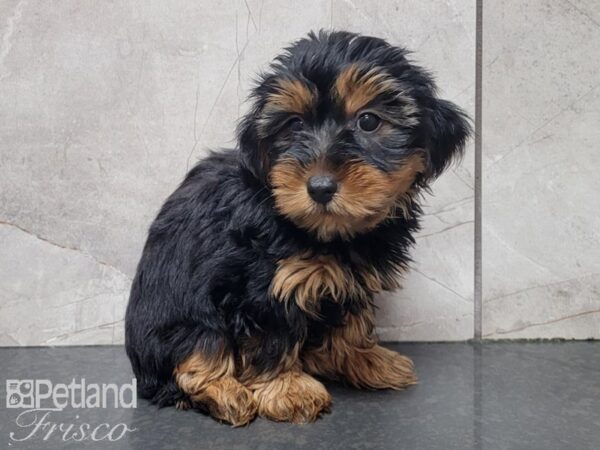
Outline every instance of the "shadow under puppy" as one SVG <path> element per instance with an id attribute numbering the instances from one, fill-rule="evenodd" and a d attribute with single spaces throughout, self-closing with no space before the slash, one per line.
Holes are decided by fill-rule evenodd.
<path id="1" fill-rule="evenodd" d="M 126 347 L 142 396 L 161 404 L 197 408 L 236 426 L 246 424 L 257 415 L 278 421 L 311 422 L 330 406 L 331 396 L 314 376 L 344 381 L 356 387 L 371 389 L 401 389 L 417 382 L 410 359 L 378 345 L 374 332 L 373 295 L 397 287 L 396 276 L 406 268 L 421 212 L 416 195 L 441 173 L 462 149 L 470 132 L 465 116 L 454 104 L 436 98 L 433 78 L 406 59 L 407 52 L 380 39 L 343 32 L 320 32 L 299 40 L 278 56 L 252 92 L 252 108 L 239 124 L 239 148 L 211 154 L 193 168 L 179 188 L 169 197 L 152 225 L 135 277 L 126 316 Z"/>

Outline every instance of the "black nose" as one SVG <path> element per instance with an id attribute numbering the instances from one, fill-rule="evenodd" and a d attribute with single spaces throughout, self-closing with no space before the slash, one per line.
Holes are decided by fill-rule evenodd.
<path id="1" fill-rule="evenodd" d="M 323 175 L 317 175 L 309 178 L 307 185 L 307 189 L 309 194 L 313 200 L 319 203 L 324 204 L 328 203 L 336 192 L 338 187 L 336 181 L 331 176 Z"/>

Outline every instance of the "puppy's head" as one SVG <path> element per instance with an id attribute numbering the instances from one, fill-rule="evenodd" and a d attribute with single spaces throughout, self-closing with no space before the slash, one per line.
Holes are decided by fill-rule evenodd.
<path id="1" fill-rule="evenodd" d="M 312 232 L 323 241 L 339 237 L 346 239 L 371 229 L 387 218 L 395 215 L 409 196 L 443 171 L 454 157 L 461 152 L 470 131 L 465 114 L 453 104 L 435 97 L 435 83 L 427 73 L 407 60 L 406 50 L 392 46 L 380 39 L 343 32 L 319 33 L 297 41 L 275 60 L 267 74 L 263 74 L 252 94 L 253 107 L 240 123 L 239 138 L 243 167 L 271 189 L 278 211 L 299 226 Z"/>

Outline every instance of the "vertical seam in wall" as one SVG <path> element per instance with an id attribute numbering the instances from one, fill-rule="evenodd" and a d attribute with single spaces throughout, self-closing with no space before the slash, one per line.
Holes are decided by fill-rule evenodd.
<path id="1" fill-rule="evenodd" d="M 482 45 L 483 17 L 483 0 L 476 0 L 476 33 L 475 102 L 475 154 L 474 217 L 474 340 L 479 342 L 482 338 L 482 57 L 483 49 Z"/>

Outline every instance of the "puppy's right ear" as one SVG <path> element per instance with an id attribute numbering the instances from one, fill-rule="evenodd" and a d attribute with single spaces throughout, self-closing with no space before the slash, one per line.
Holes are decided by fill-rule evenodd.
<path id="1" fill-rule="evenodd" d="M 258 133 L 256 128 L 258 116 L 258 112 L 255 110 L 250 112 L 243 118 L 238 127 L 238 137 L 241 167 L 259 181 L 266 183 L 268 171 L 269 161 L 267 153 L 262 141 L 258 136 Z"/>

